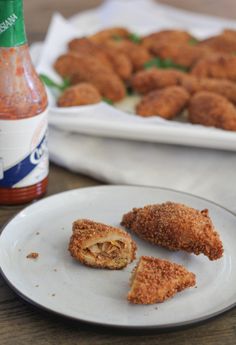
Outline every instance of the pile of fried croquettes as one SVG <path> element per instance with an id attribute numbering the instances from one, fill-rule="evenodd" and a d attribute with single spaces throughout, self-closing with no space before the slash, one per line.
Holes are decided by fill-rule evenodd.
<path id="1" fill-rule="evenodd" d="M 60 96 L 58 100 L 58 106 L 63 107 L 84 105 L 97 103 L 103 100 L 113 104 L 122 100 L 131 92 L 140 95 L 140 99 L 136 105 L 135 114 L 143 117 L 158 116 L 168 120 L 173 120 L 185 111 L 188 122 L 232 131 L 236 131 L 236 30 L 226 29 L 218 35 L 203 40 L 199 40 L 188 32 L 179 30 L 164 30 L 141 37 L 124 28 L 115 27 L 100 31 L 90 36 L 74 39 L 68 43 L 68 51 L 55 61 L 54 68 L 61 77 L 69 79 L 70 85 Z"/>

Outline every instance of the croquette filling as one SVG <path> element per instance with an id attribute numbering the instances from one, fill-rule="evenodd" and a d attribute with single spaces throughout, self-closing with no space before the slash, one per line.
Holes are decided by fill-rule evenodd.
<path id="1" fill-rule="evenodd" d="M 115 241 L 107 241 L 94 244 L 91 246 L 84 249 L 85 253 L 99 259 L 106 258 L 113 259 L 123 257 L 123 253 L 125 248 L 126 248 L 126 244 L 121 241 L 117 240 Z"/>

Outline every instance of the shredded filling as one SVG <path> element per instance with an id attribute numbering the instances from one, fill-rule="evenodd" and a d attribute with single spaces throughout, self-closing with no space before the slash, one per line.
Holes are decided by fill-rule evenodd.
<path id="1" fill-rule="evenodd" d="M 88 254 L 92 255 L 93 257 L 100 258 L 108 258 L 113 259 L 121 256 L 121 253 L 122 251 L 125 247 L 126 246 L 124 242 L 117 240 L 115 241 L 109 241 L 98 243 L 95 244 L 85 249 L 85 253 Z"/>

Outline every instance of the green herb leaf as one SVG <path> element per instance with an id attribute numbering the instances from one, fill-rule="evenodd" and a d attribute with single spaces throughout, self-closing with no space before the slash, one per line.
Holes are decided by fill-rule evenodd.
<path id="1" fill-rule="evenodd" d="M 70 79 L 69 77 L 65 77 L 64 79 L 63 77 L 63 85 L 62 83 L 61 87 L 63 91 L 67 88 L 71 86 Z"/>
<path id="2" fill-rule="evenodd" d="M 161 61 L 159 58 L 154 58 L 148 61 L 144 64 L 144 68 L 147 69 L 155 67 L 162 68 Z"/>
<path id="3" fill-rule="evenodd" d="M 140 36 L 139 35 L 135 33 L 131 33 L 129 36 L 129 40 L 136 44 L 140 44 L 142 40 Z"/>
<path id="4" fill-rule="evenodd" d="M 155 67 L 157 68 L 164 69 L 172 68 L 180 70 L 184 72 L 187 72 L 188 70 L 188 68 L 184 66 L 175 63 L 170 59 L 162 59 L 158 57 L 155 58 L 150 60 L 144 64 L 144 68 L 147 69 Z"/>
<path id="5" fill-rule="evenodd" d="M 113 101 L 105 97 L 103 97 L 103 101 L 106 103 L 111 104 L 109 105 L 113 105 Z"/>
<path id="6" fill-rule="evenodd" d="M 64 78 L 62 84 L 59 84 L 55 82 L 50 78 L 47 76 L 43 74 L 40 74 L 39 76 L 43 83 L 47 86 L 51 88 L 55 88 L 61 91 L 63 91 L 70 86 L 70 79 L 68 78 Z"/>
<path id="7" fill-rule="evenodd" d="M 162 69 L 163 68 L 172 68 L 177 65 L 173 63 L 171 59 L 165 59 L 161 60 Z"/>
<path id="8" fill-rule="evenodd" d="M 194 46 L 198 44 L 199 42 L 196 38 L 192 37 L 188 42 L 188 44 Z"/>

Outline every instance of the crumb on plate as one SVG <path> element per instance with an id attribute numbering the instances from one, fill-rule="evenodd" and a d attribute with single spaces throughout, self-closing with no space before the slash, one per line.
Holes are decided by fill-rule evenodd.
<path id="1" fill-rule="evenodd" d="M 29 253 L 26 257 L 26 258 L 31 259 L 37 259 L 39 255 L 37 252 L 33 252 Z"/>

